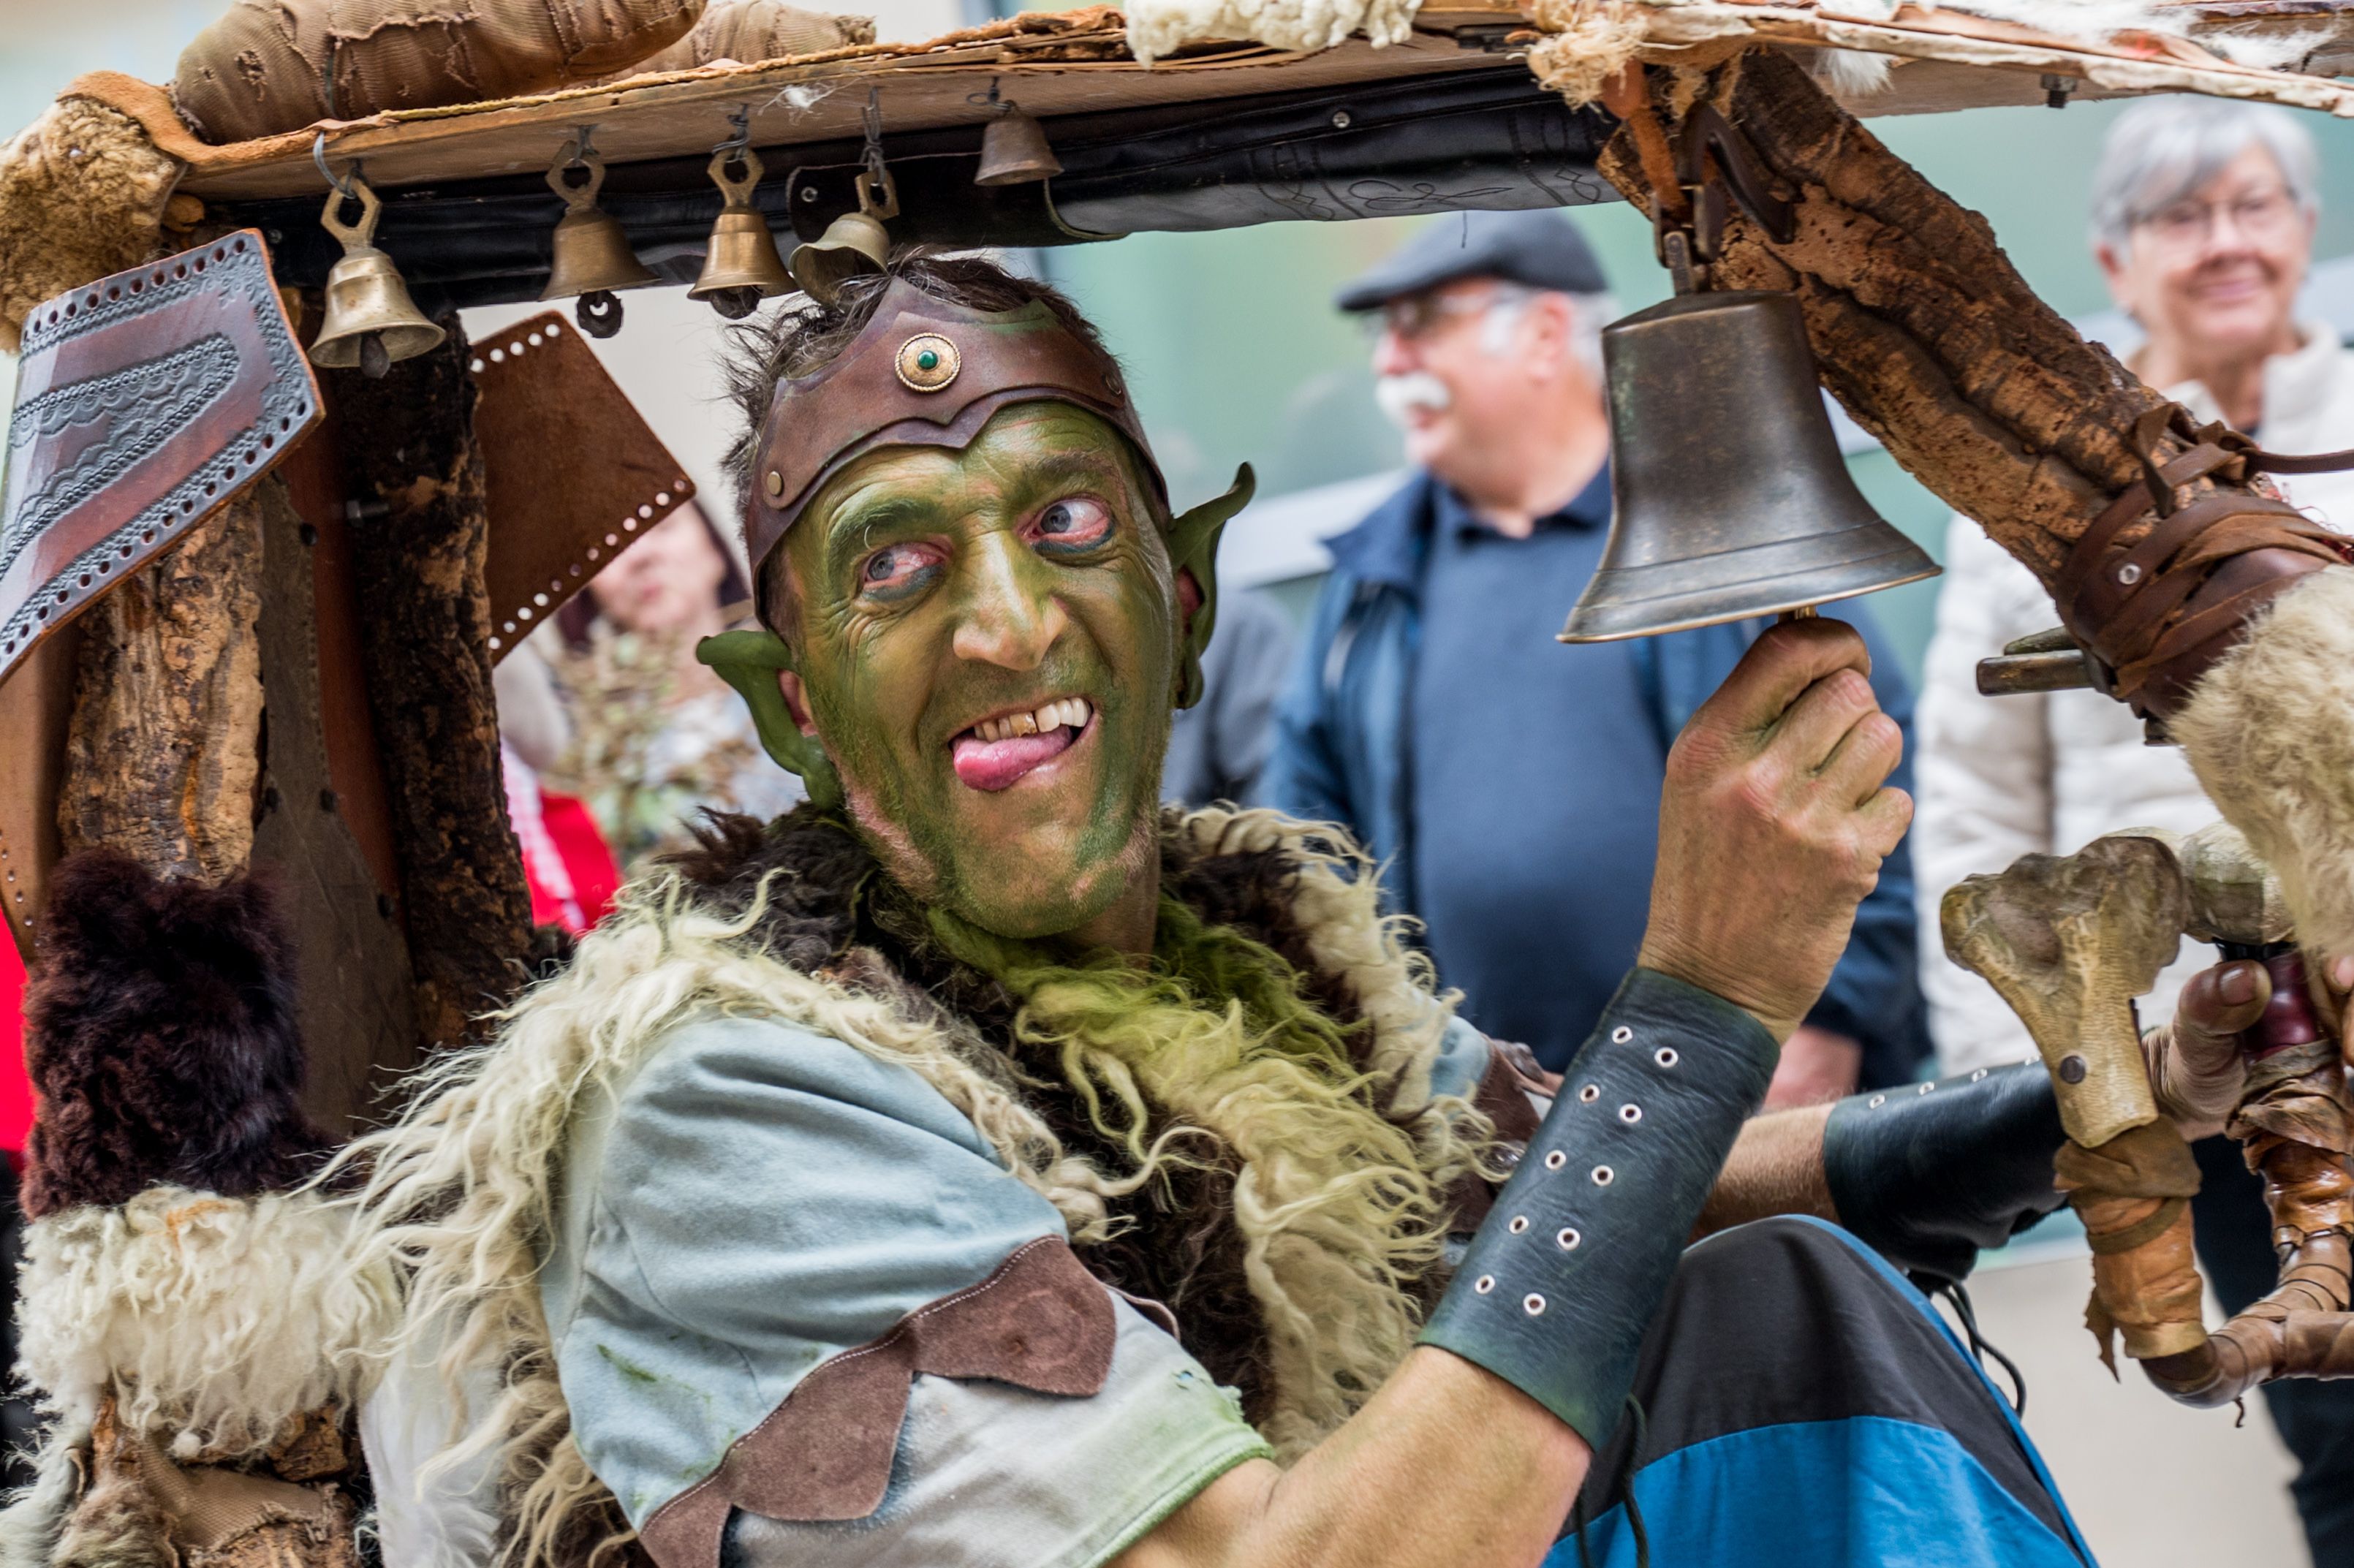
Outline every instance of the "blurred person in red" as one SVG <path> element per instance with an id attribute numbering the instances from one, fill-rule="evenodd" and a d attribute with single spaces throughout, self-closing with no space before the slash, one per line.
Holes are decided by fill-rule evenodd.
<path id="1" fill-rule="evenodd" d="M 749 591 L 731 554 L 700 506 L 689 501 L 663 518 L 610 563 L 557 619 L 565 646 L 553 659 L 557 683 L 566 696 L 574 736 L 561 777 L 585 799 L 625 868 L 684 840 L 685 824 L 705 806 L 773 819 L 804 798 L 798 779 L 769 765 L 748 706 L 695 655 L 697 644 L 749 619 Z"/>

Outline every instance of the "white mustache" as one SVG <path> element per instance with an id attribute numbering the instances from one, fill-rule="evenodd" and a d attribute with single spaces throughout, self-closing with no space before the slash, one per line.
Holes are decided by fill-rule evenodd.
<path id="1" fill-rule="evenodd" d="M 1376 401 L 1385 417 L 1401 428 L 1408 424 L 1410 413 L 1420 408 L 1440 413 L 1451 406 L 1452 395 L 1447 384 L 1429 372 L 1421 371 L 1377 376 L 1374 387 Z"/>

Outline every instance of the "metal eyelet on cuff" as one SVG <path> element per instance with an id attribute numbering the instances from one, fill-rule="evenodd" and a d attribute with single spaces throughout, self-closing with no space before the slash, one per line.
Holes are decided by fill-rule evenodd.
<path id="1" fill-rule="evenodd" d="M 1557 1150 L 1547 1154 L 1544 1160 L 1545 1168 L 1549 1171 L 1558 1171 L 1563 1169 L 1566 1161 L 1565 1154 Z"/>
<path id="2" fill-rule="evenodd" d="M 1613 1030 L 1610 1037 L 1613 1043 L 1625 1044 L 1632 1039 L 1633 1033 L 1630 1027 L 1621 1025 Z"/>
<path id="3" fill-rule="evenodd" d="M 1532 1317 L 1540 1316 L 1545 1311 L 1547 1305 L 1545 1298 L 1540 1294 L 1531 1293 L 1523 1298 L 1522 1305 L 1524 1311 Z"/>
<path id="4" fill-rule="evenodd" d="M 1868 1108 L 1877 1108 L 1885 1104 L 1887 1097 L 1883 1094 L 1872 1096 L 1868 1102 Z"/>
<path id="5" fill-rule="evenodd" d="M 1672 1069 L 1680 1063 L 1680 1055 L 1672 1047 L 1660 1047 L 1654 1054 L 1654 1061 L 1660 1068 Z"/>
<path id="6" fill-rule="evenodd" d="M 1924 1082 L 1916 1087 L 1916 1095 L 1925 1096 L 1933 1091 L 1936 1086 L 1934 1082 Z"/>
<path id="7" fill-rule="evenodd" d="M 1596 1186 L 1609 1186 L 1615 1179 L 1615 1172 L 1608 1165 L 1598 1165 L 1591 1171 L 1591 1179 Z"/>
<path id="8" fill-rule="evenodd" d="M 1631 1126 L 1642 1120 L 1643 1112 L 1639 1107 L 1632 1103 L 1621 1105 L 1617 1112 L 1618 1118 L 1625 1124 Z"/>
<path id="9" fill-rule="evenodd" d="M 1988 1075 L 1988 1069 L 1981 1068 L 1974 1071 L 1970 1075 L 1970 1081 L 1974 1083 L 1983 1080 Z"/>
<path id="10" fill-rule="evenodd" d="M 1558 1245 L 1564 1251 L 1577 1249 L 1582 1240 L 1580 1233 L 1573 1227 L 1564 1227 L 1557 1233 L 1555 1239 Z"/>
<path id="11" fill-rule="evenodd" d="M 1584 1104 L 1594 1104 L 1600 1097 L 1599 1086 L 1593 1084 L 1588 1084 L 1581 1087 L 1578 1093 L 1578 1100 Z"/>
<path id="12" fill-rule="evenodd" d="M 1513 1217 L 1508 1224 L 1508 1231 L 1513 1234 L 1524 1234 L 1530 1227 L 1530 1223 L 1525 1215 Z"/>
<path id="13" fill-rule="evenodd" d="M 1481 1276 L 1475 1283 L 1473 1288 L 1477 1294 L 1484 1295 L 1491 1293 L 1495 1287 L 1496 1280 L 1492 1275 Z"/>

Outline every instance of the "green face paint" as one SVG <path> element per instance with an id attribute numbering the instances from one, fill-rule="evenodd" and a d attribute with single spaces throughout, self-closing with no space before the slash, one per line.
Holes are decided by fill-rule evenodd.
<path id="1" fill-rule="evenodd" d="M 889 447 L 869 453 L 828 483 L 784 540 L 800 619 L 792 665 L 801 677 L 817 734 L 840 777 L 855 822 L 910 891 L 994 934 L 1032 939 L 1068 931 L 1105 911 L 1153 863 L 1160 774 L 1173 708 L 1195 679 L 1179 624 L 1172 542 L 1191 555 L 1202 530 L 1167 540 L 1129 445 L 1107 422 L 1069 404 L 1041 402 L 1002 410 L 965 449 Z"/>

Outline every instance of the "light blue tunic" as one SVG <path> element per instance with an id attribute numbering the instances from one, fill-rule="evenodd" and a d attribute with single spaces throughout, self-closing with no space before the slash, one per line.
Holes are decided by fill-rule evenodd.
<path id="1" fill-rule="evenodd" d="M 733 1444 L 777 1410 L 816 1367 L 885 1335 L 915 1310 L 979 1284 L 1025 1243 L 1067 1235 L 1055 1208 L 1006 1171 L 967 1119 L 912 1069 L 884 1064 L 839 1041 L 772 1019 L 708 1017 L 678 1028 L 615 1097 L 588 1106 L 570 1145 L 558 1238 L 542 1278 L 543 1298 L 577 1444 L 635 1525 L 716 1469 Z M 1116 1296 L 1117 1331 L 1108 1381 L 1093 1396 L 1041 1394 L 1005 1382 L 915 1375 L 882 1506 L 865 1519 L 812 1524 L 735 1512 L 726 1535 L 730 1563 L 1078 1568 L 1108 1561 L 1235 1463 L 1270 1452 L 1236 1404 L 1168 1334 Z M 1440 1093 L 1468 1093 L 1486 1066 L 1486 1042 L 1462 1025 L 1450 1030 L 1436 1076 Z"/>

